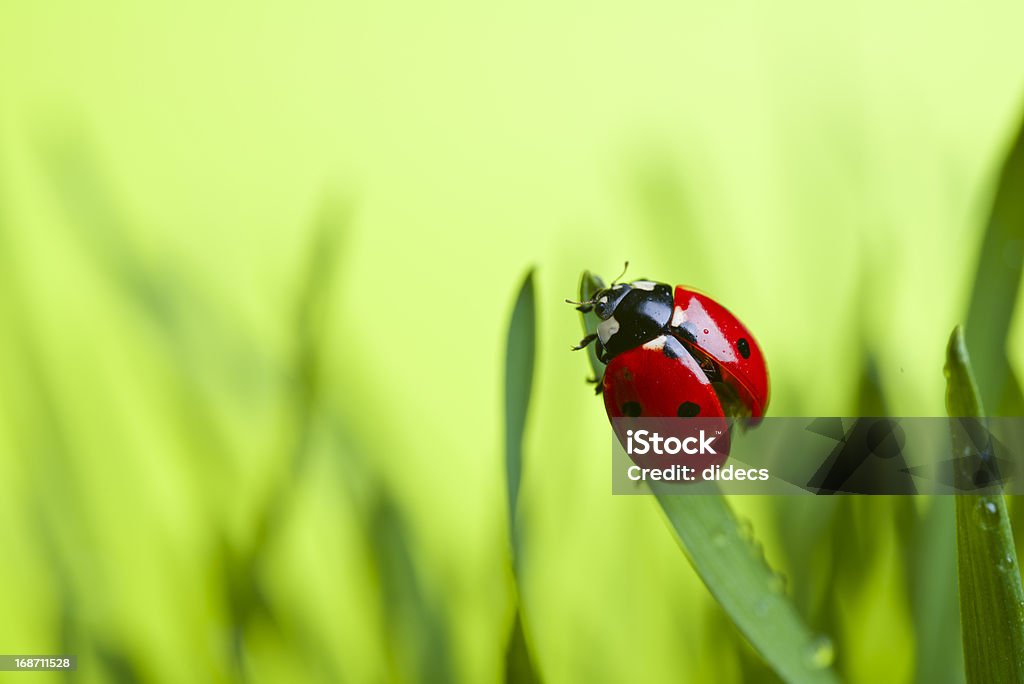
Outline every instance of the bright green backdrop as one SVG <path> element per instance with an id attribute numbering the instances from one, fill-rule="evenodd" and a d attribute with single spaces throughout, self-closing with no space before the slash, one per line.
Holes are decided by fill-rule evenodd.
<path id="1" fill-rule="evenodd" d="M 443 677 L 474 683 L 500 679 L 513 604 L 506 534 L 501 400 L 505 332 L 516 290 L 527 267 L 537 266 L 538 358 L 522 492 L 524 527 L 523 615 L 538 666 L 547 681 L 738 681 L 768 676 L 693 574 L 650 498 L 610 496 L 607 418 L 585 383 L 587 363 L 567 350 L 580 336 L 576 314 L 565 303 L 584 267 L 612 276 L 628 258 L 632 274 L 699 286 L 733 309 L 757 335 L 771 364 L 774 415 L 855 415 L 864 360 L 872 357 L 888 410 L 899 415 L 942 415 L 945 338 L 963 316 L 992 183 L 1024 103 L 1024 8 L 1018 3 L 466 3 L 11 3 L 0 10 L 0 652 L 78 653 L 81 681 L 377 681 Z M 925 516 L 930 502 L 736 500 L 813 626 L 832 637 L 837 670 L 852 681 L 912 681 L 922 662 L 958 652 L 955 630 L 930 640 L 916 614 L 914 589 L 926 586 L 955 603 L 952 546 L 915 571 L 898 516 Z M 1024 374 L 1024 317 L 1018 309 L 1009 344 L 1018 376 Z"/>

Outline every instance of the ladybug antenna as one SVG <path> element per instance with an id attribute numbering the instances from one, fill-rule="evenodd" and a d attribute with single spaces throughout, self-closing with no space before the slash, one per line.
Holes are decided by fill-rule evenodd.
<path id="1" fill-rule="evenodd" d="M 574 305 L 577 309 L 586 313 L 588 312 L 595 302 L 593 299 L 585 301 L 579 302 L 569 299 L 565 299 L 565 302 Z"/>
<path id="2" fill-rule="evenodd" d="M 628 269 L 629 263 L 628 260 L 624 262 L 624 267 L 622 271 L 611 283 L 610 287 L 615 285 L 626 273 Z"/>

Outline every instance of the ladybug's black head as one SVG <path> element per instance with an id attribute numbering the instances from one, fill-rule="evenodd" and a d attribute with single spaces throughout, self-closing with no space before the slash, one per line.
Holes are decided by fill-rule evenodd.
<path id="1" fill-rule="evenodd" d="M 673 295 L 671 285 L 645 280 L 638 280 L 628 284 L 617 284 L 597 292 L 591 301 L 595 313 L 601 320 L 597 327 L 598 338 L 608 358 L 652 340 L 662 334 L 668 326 L 673 310 Z"/>
<path id="2" fill-rule="evenodd" d="M 626 296 L 631 291 L 631 286 L 627 284 L 617 284 L 599 291 L 593 296 L 593 309 L 596 315 L 602 320 L 606 320 L 612 316 L 617 306 Z"/>

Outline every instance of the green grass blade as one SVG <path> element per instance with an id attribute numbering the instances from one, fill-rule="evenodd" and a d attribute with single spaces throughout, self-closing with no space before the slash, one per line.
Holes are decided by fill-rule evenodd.
<path id="1" fill-rule="evenodd" d="M 955 523 L 955 502 L 946 496 L 935 496 L 908 541 L 910 562 L 909 589 L 914 618 L 916 663 L 915 683 L 930 684 L 937 681 L 956 682 L 965 681 L 961 631 L 958 617 L 959 601 L 951 590 L 956 584 L 956 539 L 949 534 L 949 530 Z"/>
<path id="2" fill-rule="evenodd" d="M 958 496 L 956 506 L 960 607 L 965 666 L 968 682 L 1024 682 L 1024 596 L 1006 503 L 1002 494 L 977 496 Z M 952 333 L 947 350 L 946 372 L 947 382 L 946 411 L 952 417 L 982 417 L 984 413 L 961 330 L 958 326 Z M 954 454 L 972 454 L 976 449 L 968 438 L 955 430 L 952 444 Z"/>
<path id="3" fill-rule="evenodd" d="M 585 270 L 581 276 L 579 287 L 579 301 L 587 301 L 599 290 L 604 288 L 604 284 L 601 278 Z M 589 362 L 595 378 L 599 379 L 603 376 L 604 366 L 598 359 L 596 349 L 596 344 L 591 344 L 586 347 Z M 594 316 L 582 315 L 585 334 L 591 334 L 596 332 L 596 320 Z"/>
<path id="4" fill-rule="evenodd" d="M 948 415 L 952 417 L 982 417 L 984 413 L 983 404 L 967 349 L 962 328 L 958 325 L 952 333 L 947 346 L 945 373 L 947 380 L 946 407 Z M 959 453 L 955 448 L 953 453 Z"/>
<path id="5" fill-rule="evenodd" d="M 531 394 L 535 360 L 536 336 L 536 311 L 532 268 L 527 274 L 520 288 L 509 325 L 506 351 L 505 398 L 505 456 L 506 460 L 509 534 L 512 555 L 516 605 L 513 627 L 506 647 L 505 662 L 505 681 L 515 684 L 533 684 L 541 681 L 532 659 L 523 623 L 522 604 L 518 585 L 520 574 L 521 547 L 522 539 L 518 522 L 518 497 L 522 473 L 523 439 Z"/>
<path id="6" fill-rule="evenodd" d="M 981 400 L 997 414 L 1004 413 L 1005 399 L 1019 393 L 1006 353 L 1006 345 L 1024 267 L 1024 126 L 1019 131 L 1001 171 L 979 257 L 965 328 L 967 347 L 974 355 L 974 373 L 978 380 Z"/>
<path id="7" fill-rule="evenodd" d="M 825 635 L 817 635 L 808 628 L 783 590 L 785 581 L 770 568 L 759 548 L 742 528 L 723 496 L 658 495 L 658 500 L 690 561 L 709 590 L 734 623 L 779 677 L 788 682 L 838 682 L 831 668 L 834 657 L 832 642 Z"/>
<path id="8" fill-rule="evenodd" d="M 835 655 L 832 643 L 826 636 L 816 634 L 804 623 L 784 589 L 784 579 L 771 569 L 758 545 L 739 523 L 723 496 L 673 496 L 660 493 L 655 488 L 655 494 L 689 560 L 711 593 L 737 627 L 779 677 L 788 682 L 838 682 L 831 667 Z M 604 284 L 589 272 L 583 272 L 580 283 L 580 300 L 587 300 Z M 592 314 L 583 314 L 584 331 L 589 334 L 596 330 L 596 317 Z M 603 368 L 592 352 L 590 359 L 595 374 L 600 378 Z"/>
<path id="9" fill-rule="evenodd" d="M 515 521 L 522 468 L 522 449 L 526 420 L 532 385 L 535 358 L 536 316 L 532 269 L 527 274 L 519 291 L 509 326 L 506 352 L 505 395 L 505 449 L 507 474 L 509 522 L 513 543 L 516 539 Z"/>
<path id="10" fill-rule="evenodd" d="M 456 666 L 442 608 L 434 602 L 422 579 L 417 559 L 413 552 L 408 524 L 392 495 L 382 491 L 369 515 L 368 538 L 372 546 L 372 558 L 379 564 L 376 570 L 384 600 L 386 626 L 395 643 L 391 653 L 395 670 L 395 679 L 399 681 L 443 682 L 455 681 Z"/>

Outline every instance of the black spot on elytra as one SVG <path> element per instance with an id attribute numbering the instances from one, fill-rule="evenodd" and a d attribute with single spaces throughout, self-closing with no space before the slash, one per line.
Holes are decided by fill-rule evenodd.
<path id="1" fill-rule="evenodd" d="M 625 417 L 637 417 L 641 415 L 642 409 L 640 403 L 633 401 L 623 403 L 622 412 Z"/>
<path id="2" fill-rule="evenodd" d="M 694 417 L 700 414 L 700 407 L 696 403 L 687 401 L 680 404 L 677 410 L 677 417 Z"/>
<path id="3" fill-rule="evenodd" d="M 747 338 L 740 338 L 736 344 L 738 350 L 740 354 L 744 359 L 748 359 L 751 353 L 749 344 Z"/>

